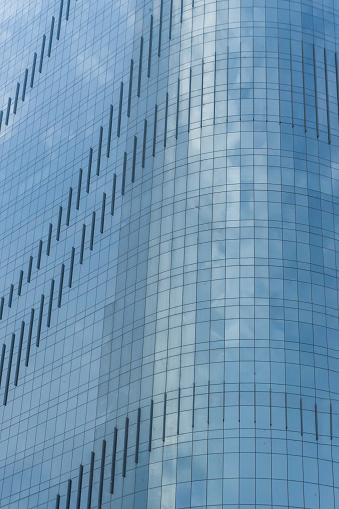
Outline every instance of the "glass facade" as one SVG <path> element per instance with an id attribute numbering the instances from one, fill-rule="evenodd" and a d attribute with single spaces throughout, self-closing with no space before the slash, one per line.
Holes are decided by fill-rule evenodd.
<path id="1" fill-rule="evenodd" d="M 0 329 L 0 507 L 14 509 L 160 509 L 212 508 L 217 509 L 339 509 L 339 325 L 338 320 L 339 210 L 339 6 L 336 0 L 55 0 L 5 0 L 1 3 L 0 152 Z"/>

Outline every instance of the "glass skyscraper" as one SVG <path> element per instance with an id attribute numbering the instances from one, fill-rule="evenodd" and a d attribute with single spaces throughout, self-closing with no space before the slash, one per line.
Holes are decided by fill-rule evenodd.
<path id="1" fill-rule="evenodd" d="M 0 2 L 0 237 L 1 249 L 0 268 L 0 507 L 14 509 L 177 509 L 200 508 L 229 509 L 339 509 L 339 354 L 338 293 L 339 243 L 339 3 L 335 0 L 12 0 Z"/>

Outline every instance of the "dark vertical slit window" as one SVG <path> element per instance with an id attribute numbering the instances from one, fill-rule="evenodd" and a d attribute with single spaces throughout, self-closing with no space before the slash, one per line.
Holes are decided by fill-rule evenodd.
<path id="1" fill-rule="evenodd" d="M 122 108 L 123 100 L 123 88 L 124 86 L 122 81 L 120 87 L 119 107 L 118 113 L 117 132 L 117 137 L 120 137 L 121 127 Z"/>
<path id="2" fill-rule="evenodd" d="M 209 424 L 210 408 L 210 381 L 208 381 L 208 397 L 207 414 L 207 424 Z"/>
<path id="3" fill-rule="evenodd" d="M 66 218 L 66 225 L 69 226 L 70 222 L 71 205 L 72 201 L 72 196 L 73 190 L 71 186 L 69 189 L 69 191 L 68 204 Z"/>
<path id="4" fill-rule="evenodd" d="M 89 153 L 88 167 L 87 178 L 86 188 L 86 192 L 89 193 L 90 187 L 91 171 L 93 154 L 93 150 L 94 149 L 90 148 Z"/>
<path id="5" fill-rule="evenodd" d="M 25 99 L 27 85 L 28 77 L 28 70 L 26 67 L 24 78 L 23 88 L 22 93 L 22 101 L 26 100 Z"/>
<path id="6" fill-rule="evenodd" d="M 41 239 L 39 242 L 38 254 L 37 259 L 37 263 L 36 265 L 37 269 L 40 269 L 41 265 L 41 259 L 43 246 L 43 242 Z"/>
<path id="7" fill-rule="evenodd" d="M 166 410 L 167 398 L 167 394 L 165 391 L 164 398 L 163 415 L 163 423 L 162 438 L 163 442 L 165 442 L 165 438 L 166 424 Z"/>
<path id="8" fill-rule="evenodd" d="M 49 256 L 50 254 L 51 243 L 52 235 L 52 231 L 53 227 L 51 222 L 49 225 L 48 239 L 47 242 L 46 255 Z"/>
<path id="9" fill-rule="evenodd" d="M 82 484 L 83 476 L 83 466 L 84 465 L 80 464 L 79 471 L 78 479 L 77 498 L 76 505 L 76 509 L 80 509 L 81 499 Z"/>
<path id="10" fill-rule="evenodd" d="M 337 102 L 338 120 L 339 118 L 339 75 L 338 56 L 336 52 L 335 54 L 335 65 L 336 83 L 336 90 Z"/>
<path id="11" fill-rule="evenodd" d="M 315 46 L 313 43 L 313 54 L 314 74 L 314 78 L 315 98 L 315 106 L 316 122 L 316 126 L 317 138 L 319 138 L 319 127 L 318 108 L 318 101 L 317 84 L 317 80 L 316 63 L 316 59 Z"/>
<path id="12" fill-rule="evenodd" d="M 292 48 L 292 41 L 290 38 L 290 73 L 291 83 L 290 82 L 291 89 L 291 102 L 292 128 L 294 127 L 294 103 L 293 84 L 293 67 Z"/>
<path id="13" fill-rule="evenodd" d="M 101 509 L 102 505 L 103 488 L 104 474 L 105 463 L 106 449 L 106 440 L 103 440 L 102 445 L 102 453 L 101 458 L 100 475 L 99 483 L 98 504 L 98 509 Z"/>
<path id="14" fill-rule="evenodd" d="M 57 303 L 57 307 L 60 308 L 61 306 L 62 297 L 63 285 L 64 278 L 65 266 L 63 263 L 61 266 L 61 270 L 59 284 L 58 299 Z"/>
<path id="15" fill-rule="evenodd" d="M 142 168 L 146 167 L 145 166 L 146 145 L 147 137 L 147 119 L 144 120 L 144 125 L 143 142 L 142 159 Z"/>
<path id="16" fill-rule="evenodd" d="M 161 51 L 161 45 L 162 31 L 163 13 L 163 0 L 161 0 L 160 7 L 160 12 L 159 27 L 159 31 L 158 48 L 158 57 L 160 57 Z"/>
<path id="17" fill-rule="evenodd" d="M 79 173 L 78 183 L 77 196 L 76 205 L 76 209 L 79 210 L 80 202 L 81 193 L 82 177 L 82 172 L 83 174 L 82 168 L 80 168 Z"/>
<path id="18" fill-rule="evenodd" d="M 2 377 L 3 373 L 4 363 L 6 351 L 6 344 L 3 344 L 2 347 L 0 363 L 0 386 L 1 388 L 2 381 Z"/>
<path id="19" fill-rule="evenodd" d="M 41 73 L 42 72 L 43 60 L 45 48 L 46 40 L 46 35 L 44 34 L 43 36 L 41 50 L 39 66 L 39 73 Z"/>
<path id="20" fill-rule="evenodd" d="M 12 304 L 13 297 L 14 285 L 12 284 L 10 285 L 9 296 L 8 303 L 8 307 L 11 308 Z"/>
<path id="21" fill-rule="evenodd" d="M 94 466 L 95 454 L 92 450 L 91 455 L 90 468 L 89 479 L 88 492 L 87 505 L 87 509 L 91 509 L 92 496 L 93 484 Z"/>
<path id="22" fill-rule="evenodd" d="M 16 368 L 15 373 L 14 382 L 14 386 L 17 386 L 18 384 L 19 373 L 20 367 L 21 358 L 23 341 L 24 331 L 25 327 L 25 323 L 23 320 L 21 323 L 21 327 L 20 332 L 18 349 L 17 358 Z"/>
<path id="23" fill-rule="evenodd" d="M 12 333 L 10 349 L 8 362 L 8 366 L 7 371 L 5 388 L 3 400 L 3 404 L 6 406 L 7 404 L 10 379 L 11 372 L 12 366 L 13 356 L 15 339 L 15 335 L 16 334 Z"/>
<path id="24" fill-rule="evenodd" d="M 177 140 L 178 136 L 179 120 L 179 110 L 180 92 L 180 80 L 178 77 L 177 86 L 177 96 L 176 115 L 176 124 L 175 137 Z"/>
<path id="25" fill-rule="evenodd" d="M 149 44 L 148 61 L 148 65 L 147 74 L 148 78 L 150 77 L 151 67 L 152 48 L 153 30 L 153 15 L 151 15 L 150 22 Z"/>
<path id="26" fill-rule="evenodd" d="M 178 399 L 177 416 L 177 435 L 179 435 L 180 429 L 180 413 L 181 395 L 181 391 L 179 386 L 178 393 Z"/>
<path id="27" fill-rule="evenodd" d="M 117 438 L 118 430 L 116 426 L 114 429 L 113 443 L 112 460 L 111 472 L 110 487 L 110 493 L 112 494 L 114 493 L 114 489 L 115 469 L 116 454 L 117 444 Z"/>
<path id="28" fill-rule="evenodd" d="M 168 92 L 166 92 L 166 96 L 165 111 L 165 116 L 164 133 L 164 147 L 166 147 L 167 139 L 167 132 L 168 114 L 168 109 L 169 99 Z"/>
<path id="29" fill-rule="evenodd" d="M 103 132 L 103 128 L 104 127 L 100 126 L 99 137 L 98 151 L 97 162 L 96 171 L 96 175 L 99 176 L 100 170 L 101 157 L 102 147 Z"/>
<path id="30" fill-rule="evenodd" d="M 29 359 L 31 346 L 32 335 L 34 322 L 35 311 L 34 308 L 31 308 L 31 312 L 30 319 L 28 334 L 27 343 L 26 353 L 25 362 L 25 366 L 27 367 L 29 363 Z"/>
<path id="31" fill-rule="evenodd" d="M 73 275 L 74 265 L 75 253 L 75 249 L 76 248 L 72 247 L 71 257 L 70 264 L 69 278 L 68 285 L 70 289 L 72 286 Z"/>
<path id="32" fill-rule="evenodd" d="M 60 496 L 61 495 L 57 494 L 56 499 L 55 509 L 59 509 L 60 507 Z"/>
<path id="33" fill-rule="evenodd" d="M 103 234 L 104 230 L 104 222 L 105 216 L 106 198 L 106 193 L 103 193 L 102 205 L 101 214 L 100 231 L 101 234 Z"/>
<path id="34" fill-rule="evenodd" d="M 57 227 L 56 236 L 56 240 L 59 241 L 60 239 L 61 222 L 62 220 L 62 206 L 60 206 L 59 209 L 58 218 Z"/>
<path id="35" fill-rule="evenodd" d="M 54 28 L 55 22 L 55 18 L 56 17 L 52 16 L 50 32 L 48 48 L 47 56 L 50 57 L 51 55 L 52 44 L 53 38 Z"/>
<path id="36" fill-rule="evenodd" d="M 41 334 L 42 320 L 43 316 L 44 300 L 44 294 L 41 295 L 41 296 L 39 312 L 38 325 L 37 329 L 36 346 L 39 347 Z"/>
<path id="37" fill-rule="evenodd" d="M 135 175 L 136 163 L 137 145 L 137 137 L 135 136 L 134 135 L 133 153 L 132 167 L 131 180 L 132 184 L 135 180 Z"/>
<path id="38" fill-rule="evenodd" d="M 30 283 L 31 279 L 32 268 L 33 264 L 33 256 L 30 256 L 28 268 L 27 278 L 27 282 Z"/>
<path id="39" fill-rule="evenodd" d="M 91 252 L 93 250 L 94 242 L 95 224 L 96 218 L 96 214 L 94 210 L 92 213 L 91 234 L 90 239 L 90 248 Z"/>
<path id="40" fill-rule="evenodd" d="M 305 74 L 304 55 L 304 44 L 302 40 L 301 44 L 302 52 L 302 74 L 303 78 L 302 82 L 303 86 L 303 97 L 304 117 L 304 126 L 305 134 L 307 131 L 307 125 L 306 106 L 306 99 L 305 94 L 306 96 L 305 89 Z"/>
<path id="41" fill-rule="evenodd" d="M 16 87 L 15 100 L 14 99 L 13 113 L 16 114 L 17 110 L 18 101 L 19 97 L 20 85 L 20 83 L 18 82 Z"/>
<path id="42" fill-rule="evenodd" d="M 3 110 L 1 110 L 0 113 L 0 129 L 1 131 L 1 127 L 3 118 Z"/>
<path id="43" fill-rule="evenodd" d="M 127 115 L 127 117 L 130 117 L 131 105 L 132 94 L 133 76 L 133 59 L 131 59 L 130 66 L 129 88 L 128 95 Z"/>
<path id="44" fill-rule="evenodd" d="M 217 77 L 216 69 L 217 59 L 216 54 L 215 52 L 214 65 L 214 94 L 213 103 L 213 122 L 215 125 L 216 115 L 216 75 Z M 254 70 L 254 65 L 253 68 Z M 254 80 L 253 81 L 254 83 Z"/>
<path id="45" fill-rule="evenodd" d="M 200 126 L 202 129 L 203 115 L 203 103 L 204 85 L 204 62 L 202 59 L 202 68 L 201 85 L 201 111 Z"/>
<path id="46" fill-rule="evenodd" d="M 20 270 L 19 280 L 18 287 L 18 296 L 20 296 L 21 295 L 23 279 L 23 270 Z"/>
<path id="47" fill-rule="evenodd" d="M 69 20 L 70 4 L 70 0 L 67 0 L 66 13 L 66 15 L 65 18 L 67 22 Z"/>
<path id="48" fill-rule="evenodd" d="M 141 37 L 140 45 L 139 64 L 138 77 L 138 81 L 137 96 L 140 97 L 141 86 L 142 68 L 143 49 L 143 37 Z"/>
<path id="49" fill-rule="evenodd" d="M 148 448 L 149 452 L 151 451 L 152 443 L 152 436 L 153 418 L 153 399 L 151 400 L 150 409 L 150 414 L 149 429 L 149 433 Z"/>
<path id="50" fill-rule="evenodd" d="M 108 131 L 107 144 L 106 157 L 109 158 L 110 154 L 111 139 L 112 133 L 113 112 L 113 105 L 110 105 L 110 113 L 109 120 Z"/>
<path id="51" fill-rule="evenodd" d="M 126 475 L 126 471 L 127 455 L 128 439 L 129 419 L 130 418 L 126 417 L 125 426 L 124 445 L 123 456 L 122 475 L 124 478 Z"/>
<path id="52" fill-rule="evenodd" d="M 5 300 L 4 297 L 1 297 L 0 304 L 0 319 L 2 319 L 3 314 L 4 304 Z"/>
<path id="53" fill-rule="evenodd" d="M 9 121 L 10 110 L 11 106 L 11 97 L 8 98 L 8 99 L 6 115 L 5 121 L 5 125 L 8 125 Z"/>
<path id="54" fill-rule="evenodd" d="M 64 0 L 61 0 L 60 3 L 59 15 L 58 22 L 56 38 L 58 41 L 60 37 L 61 24 L 62 18 L 63 6 Z"/>
<path id="55" fill-rule="evenodd" d="M 192 79 L 192 68 L 190 68 L 189 79 L 189 90 L 188 107 L 188 132 L 190 132 L 190 126 L 191 108 L 191 97 Z"/>
<path id="56" fill-rule="evenodd" d="M 195 383 L 193 383 L 193 390 L 192 401 L 193 399 L 192 404 L 192 428 L 194 428 L 195 409 Z"/>
<path id="57" fill-rule="evenodd" d="M 115 203 L 116 185 L 116 174 L 114 174 L 113 177 L 112 193 L 111 210 L 111 214 L 113 217 L 115 208 Z"/>
<path id="58" fill-rule="evenodd" d="M 328 140 L 328 144 L 331 144 L 331 131 L 330 118 L 329 97 L 328 77 L 327 62 L 327 55 L 326 48 L 324 48 L 324 57 L 325 77 L 325 84 L 326 98 L 327 116 L 327 120 Z"/>
<path id="59" fill-rule="evenodd" d="M 170 0 L 170 11 L 169 28 L 169 40 L 171 40 L 172 32 L 173 13 L 173 0 Z"/>
<path id="60" fill-rule="evenodd" d="M 183 21 L 183 11 L 184 7 L 183 0 L 181 0 L 181 6 L 180 19 L 180 23 L 184 22 Z"/>
<path id="61" fill-rule="evenodd" d="M 140 407 L 138 408 L 137 419 L 136 440 L 135 457 L 135 463 L 138 464 L 139 454 L 139 448 L 140 434 L 141 416 L 141 409 Z M 1 378 L 0 381 L 1 383 Z"/>
<path id="62" fill-rule="evenodd" d="M 153 139 L 153 150 L 152 154 L 154 158 L 155 156 L 156 144 L 157 126 L 157 105 L 155 105 L 154 118 L 154 122 Z"/>
<path id="63" fill-rule="evenodd" d="M 71 493 L 72 485 L 72 481 L 70 478 L 68 481 L 67 491 L 66 500 L 66 509 L 70 509 Z"/>
<path id="64" fill-rule="evenodd" d="M 122 179 L 121 194 L 124 195 L 125 191 L 126 172 L 127 160 L 127 154 L 128 153 L 124 152 L 123 167 L 122 175 Z"/>
<path id="65" fill-rule="evenodd" d="M 51 281 L 50 292 L 48 308 L 47 325 L 47 327 L 50 327 L 51 321 L 51 317 L 53 300 L 54 286 L 55 282 L 53 278 Z"/>
<path id="66" fill-rule="evenodd" d="M 37 53 L 35 52 L 34 54 L 32 68 L 31 78 L 30 83 L 30 87 L 33 88 L 34 81 L 35 75 L 36 66 L 37 58 Z"/>

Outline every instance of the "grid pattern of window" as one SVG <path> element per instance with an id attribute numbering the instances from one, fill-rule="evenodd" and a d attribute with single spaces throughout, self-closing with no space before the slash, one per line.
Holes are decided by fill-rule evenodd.
<path id="1" fill-rule="evenodd" d="M 0 84 L 0 207 L 0 330 L 0 507 L 13 509 L 50 508 L 137 509 L 242 508 L 339 509 L 338 271 L 339 167 L 339 9 L 334 0 L 154 0 L 136 1 L 38 0 L 30 5 L 4 0 L 0 41 L 3 80 Z"/>

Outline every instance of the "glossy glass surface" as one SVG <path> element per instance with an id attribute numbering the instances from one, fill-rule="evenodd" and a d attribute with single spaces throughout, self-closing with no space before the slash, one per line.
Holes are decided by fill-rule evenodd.
<path id="1" fill-rule="evenodd" d="M 339 9 L 335 0 L 129 0 L 27 2 L 4 0 L 1 6 L 0 45 L 0 179 L 0 323 L 2 343 L 0 347 L 0 507 L 14 509 L 49 508 L 176 509 L 203 508 L 226 509 L 339 509 L 339 335 L 338 330 L 339 152 Z"/>

